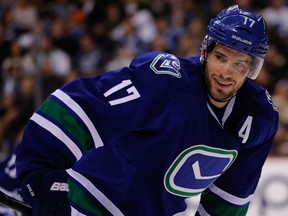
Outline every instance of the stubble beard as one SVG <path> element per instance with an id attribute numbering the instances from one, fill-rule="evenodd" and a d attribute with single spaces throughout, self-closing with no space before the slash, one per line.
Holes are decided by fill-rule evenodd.
<path id="1" fill-rule="evenodd" d="M 236 95 L 237 91 L 237 90 L 226 92 L 222 91 L 221 89 L 217 89 L 215 86 L 214 89 L 212 83 L 211 85 L 211 80 L 212 78 L 210 76 L 210 79 L 209 78 L 206 74 L 205 77 L 205 79 L 207 87 L 207 91 L 210 98 L 217 102 L 224 103 L 225 103 L 230 100 L 230 99 Z"/>

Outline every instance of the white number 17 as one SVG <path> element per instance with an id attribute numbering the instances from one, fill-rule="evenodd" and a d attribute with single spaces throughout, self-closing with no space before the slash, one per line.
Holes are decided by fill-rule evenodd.
<path id="1" fill-rule="evenodd" d="M 253 26 L 255 22 L 256 21 L 252 19 L 247 17 L 244 17 L 244 23 L 245 25 L 249 25 L 249 27 L 253 27 Z"/>
<path id="2" fill-rule="evenodd" d="M 128 88 L 128 86 L 132 84 L 131 80 L 123 80 L 123 81 L 110 89 L 104 93 L 104 96 L 107 97 L 116 92 L 125 88 L 128 94 L 129 95 L 120 98 L 109 101 L 109 104 L 112 106 L 117 105 L 128 102 L 129 101 L 134 100 L 140 97 L 141 97 L 139 93 L 135 87 L 136 86 L 132 86 Z"/>

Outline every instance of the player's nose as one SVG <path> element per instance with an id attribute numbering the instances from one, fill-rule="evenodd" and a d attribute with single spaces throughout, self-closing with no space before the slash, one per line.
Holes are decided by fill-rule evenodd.
<path id="1" fill-rule="evenodd" d="M 231 64 L 228 62 L 224 64 L 222 64 L 221 70 L 221 74 L 224 78 L 229 77 L 231 77 L 233 73 L 233 70 Z"/>

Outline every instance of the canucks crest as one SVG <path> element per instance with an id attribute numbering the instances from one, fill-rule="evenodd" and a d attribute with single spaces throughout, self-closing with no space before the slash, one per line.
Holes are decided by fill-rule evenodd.
<path id="1" fill-rule="evenodd" d="M 159 55 L 155 57 L 150 66 L 151 69 L 157 74 L 166 74 L 174 76 L 178 78 L 182 77 L 181 76 L 180 69 L 180 63 L 177 57 L 171 54 L 159 54 Z"/>

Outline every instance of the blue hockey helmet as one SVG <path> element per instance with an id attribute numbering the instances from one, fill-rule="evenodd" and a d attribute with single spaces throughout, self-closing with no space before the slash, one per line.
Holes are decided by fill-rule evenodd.
<path id="1" fill-rule="evenodd" d="M 207 34 L 202 44 L 202 48 L 200 49 L 207 48 L 212 42 L 216 43 L 218 42 L 228 47 L 232 48 L 249 55 L 253 57 L 253 62 L 251 66 L 250 72 L 247 76 L 251 79 L 256 79 L 263 65 L 264 59 L 269 47 L 267 29 L 265 21 L 263 17 L 242 9 L 239 9 L 238 5 L 234 5 L 230 7 L 221 11 L 215 18 L 211 20 L 208 26 Z"/>

